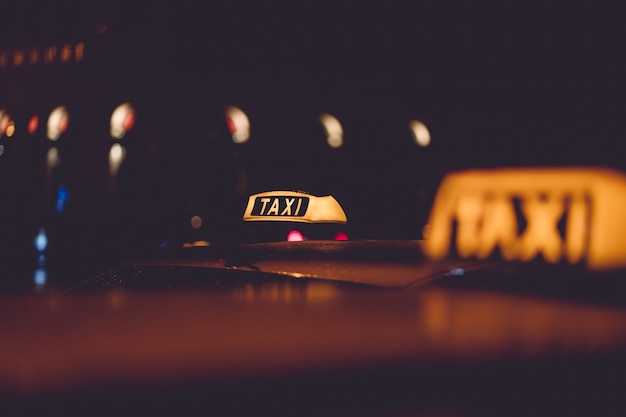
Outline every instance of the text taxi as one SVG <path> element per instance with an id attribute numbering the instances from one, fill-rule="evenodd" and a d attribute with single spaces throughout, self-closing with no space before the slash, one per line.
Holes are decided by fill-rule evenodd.
<path id="1" fill-rule="evenodd" d="M 472 257 L 484 259 L 496 253 L 508 261 L 530 261 L 538 258 L 550 263 L 565 262 L 571 264 L 582 264 L 594 271 L 626 267 L 626 216 L 622 215 L 626 203 L 626 178 L 622 173 L 607 169 L 575 168 L 530 169 L 526 168 L 460 172 L 448 175 L 440 185 L 425 232 L 424 252 L 433 259 L 439 259 L 454 253 L 464 258 Z"/>

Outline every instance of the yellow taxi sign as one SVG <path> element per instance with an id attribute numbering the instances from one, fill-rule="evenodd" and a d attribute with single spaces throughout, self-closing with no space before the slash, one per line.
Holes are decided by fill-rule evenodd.
<path id="1" fill-rule="evenodd" d="M 331 196 L 322 196 L 320 197 L 301 192 L 289 191 L 272 191 L 255 194 L 250 196 L 248 202 L 243 218 L 244 221 L 284 221 L 310 223 L 347 223 L 347 218 L 343 210 L 337 201 Z"/>
<path id="2" fill-rule="evenodd" d="M 608 269 L 626 266 L 626 175 L 614 170 L 598 168 L 512 168 L 508 169 L 478 170 L 459 172 L 447 175 L 439 187 L 430 215 L 423 247 L 426 255 L 434 259 L 440 259 L 455 251 L 460 257 L 484 259 L 498 251 L 504 259 L 514 261 L 530 261 L 540 257 L 551 263 L 563 261 L 573 264 L 584 263 L 591 269 Z"/>

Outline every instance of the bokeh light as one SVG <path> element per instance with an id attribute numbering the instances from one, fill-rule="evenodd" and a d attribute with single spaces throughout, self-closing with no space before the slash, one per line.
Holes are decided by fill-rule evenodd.
<path id="1" fill-rule="evenodd" d="M 33 115 L 29 120 L 27 126 L 27 130 L 29 134 L 33 134 L 36 132 L 39 125 L 39 119 L 38 115 Z"/>
<path id="2" fill-rule="evenodd" d="M 61 214 L 64 210 L 66 206 L 67 202 L 69 198 L 69 193 L 67 189 L 64 185 L 61 185 L 58 190 L 57 192 L 56 207 L 56 213 Z"/>
<path id="3" fill-rule="evenodd" d="M 431 137 L 429 129 L 425 125 L 425 124 L 417 120 L 412 120 L 410 123 L 410 128 L 414 139 L 416 143 L 420 146 L 425 147 L 429 146 L 431 141 Z"/>
<path id="4" fill-rule="evenodd" d="M 5 132 L 7 137 L 12 137 L 15 133 L 15 125 L 14 121 L 10 121 L 7 126 Z"/>
<path id="5" fill-rule="evenodd" d="M 46 249 L 48 244 L 48 239 L 44 228 L 43 227 L 39 229 L 38 233 L 34 239 L 34 243 L 35 247 L 39 253 L 43 253 Z"/>
<path id="6" fill-rule="evenodd" d="M 33 277 L 35 285 L 38 287 L 42 287 L 46 284 L 47 280 L 47 272 L 45 268 L 41 266 L 34 271 L 34 277 Z"/>
<path id="7" fill-rule="evenodd" d="M 294 241 L 304 241 L 305 239 L 301 232 L 297 230 L 292 230 L 288 233 L 287 237 L 287 241 L 293 242 Z"/>
<path id="8" fill-rule="evenodd" d="M 195 229 L 199 229 L 202 225 L 202 219 L 200 216 L 196 215 L 194 215 L 193 217 L 192 215 L 190 222 L 191 226 Z"/>
<path id="9" fill-rule="evenodd" d="M 347 234 L 344 232 L 338 232 L 335 236 L 335 238 L 333 239 L 340 241 L 345 241 L 349 240 Z"/>
<path id="10" fill-rule="evenodd" d="M 121 165 L 126 155 L 126 151 L 124 147 L 118 143 L 112 144 L 109 154 L 109 163 L 110 175 L 114 178 L 117 174 Z"/>
<path id="11" fill-rule="evenodd" d="M 110 121 L 110 135 L 115 139 L 122 139 L 128 131 L 133 128 L 135 121 L 135 111 L 130 103 L 125 103 L 118 106 L 113 112 Z"/>
<path id="12" fill-rule="evenodd" d="M 6 134 L 5 133 L 10 121 L 10 117 L 6 110 L 0 109 L 0 135 Z"/>
<path id="13" fill-rule="evenodd" d="M 46 158 L 48 171 L 52 170 L 54 168 L 59 165 L 60 161 L 60 158 L 58 150 L 56 147 L 52 147 L 48 150 Z"/>
<path id="14" fill-rule="evenodd" d="M 239 108 L 232 106 L 228 106 L 225 111 L 226 122 L 234 143 L 244 143 L 248 141 L 250 137 L 250 122 L 248 116 Z"/>
<path id="15" fill-rule="evenodd" d="M 329 114 L 322 114 L 320 117 L 320 121 L 324 127 L 327 137 L 327 144 L 333 148 L 338 148 L 342 146 L 344 141 L 343 136 L 343 128 L 341 124 L 338 119 L 333 116 Z"/>
<path id="16" fill-rule="evenodd" d="M 53 110 L 48 118 L 47 127 L 47 138 L 50 140 L 55 141 L 59 139 L 60 135 L 66 131 L 69 125 L 69 115 L 65 106 L 59 106 Z"/>

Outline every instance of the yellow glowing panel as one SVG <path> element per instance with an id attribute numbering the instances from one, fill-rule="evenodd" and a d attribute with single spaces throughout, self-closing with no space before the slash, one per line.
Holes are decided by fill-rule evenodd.
<path id="1" fill-rule="evenodd" d="M 626 266 L 626 217 L 622 214 L 626 206 L 626 174 L 608 169 L 581 168 L 530 168 L 465 171 L 447 175 L 439 188 L 431 211 L 424 243 L 424 252 L 431 258 L 438 259 L 448 256 L 454 244 L 458 256 L 482 258 L 492 255 L 497 250 L 507 260 L 530 261 L 539 257 L 550 263 L 565 261 L 573 264 L 584 262 L 591 269 L 606 269 Z"/>
<path id="2" fill-rule="evenodd" d="M 347 223 L 347 218 L 343 210 L 337 201 L 331 196 L 327 196 L 319 197 L 304 193 L 289 191 L 272 191 L 257 194 L 250 196 L 243 218 L 246 221 L 285 221 L 309 223 Z"/>

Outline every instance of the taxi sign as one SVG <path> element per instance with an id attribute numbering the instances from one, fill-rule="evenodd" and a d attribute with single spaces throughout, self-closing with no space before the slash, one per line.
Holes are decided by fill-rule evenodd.
<path id="1" fill-rule="evenodd" d="M 511 168 L 507 169 L 479 170 L 452 173 L 445 177 L 438 190 L 425 231 L 424 253 L 434 259 L 440 259 L 454 252 L 461 257 L 483 259 L 497 253 L 506 260 L 524 262 L 539 258 L 551 263 L 564 262 L 575 264 L 582 263 L 595 270 L 626 267 L 626 175 L 614 170 L 597 168 Z"/>
<path id="2" fill-rule="evenodd" d="M 243 218 L 246 221 L 284 221 L 310 223 L 347 223 L 347 218 L 343 210 L 337 201 L 331 196 L 314 196 L 306 193 L 293 191 L 271 191 L 255 194 L 249 197 L 248 203 Z"/>

